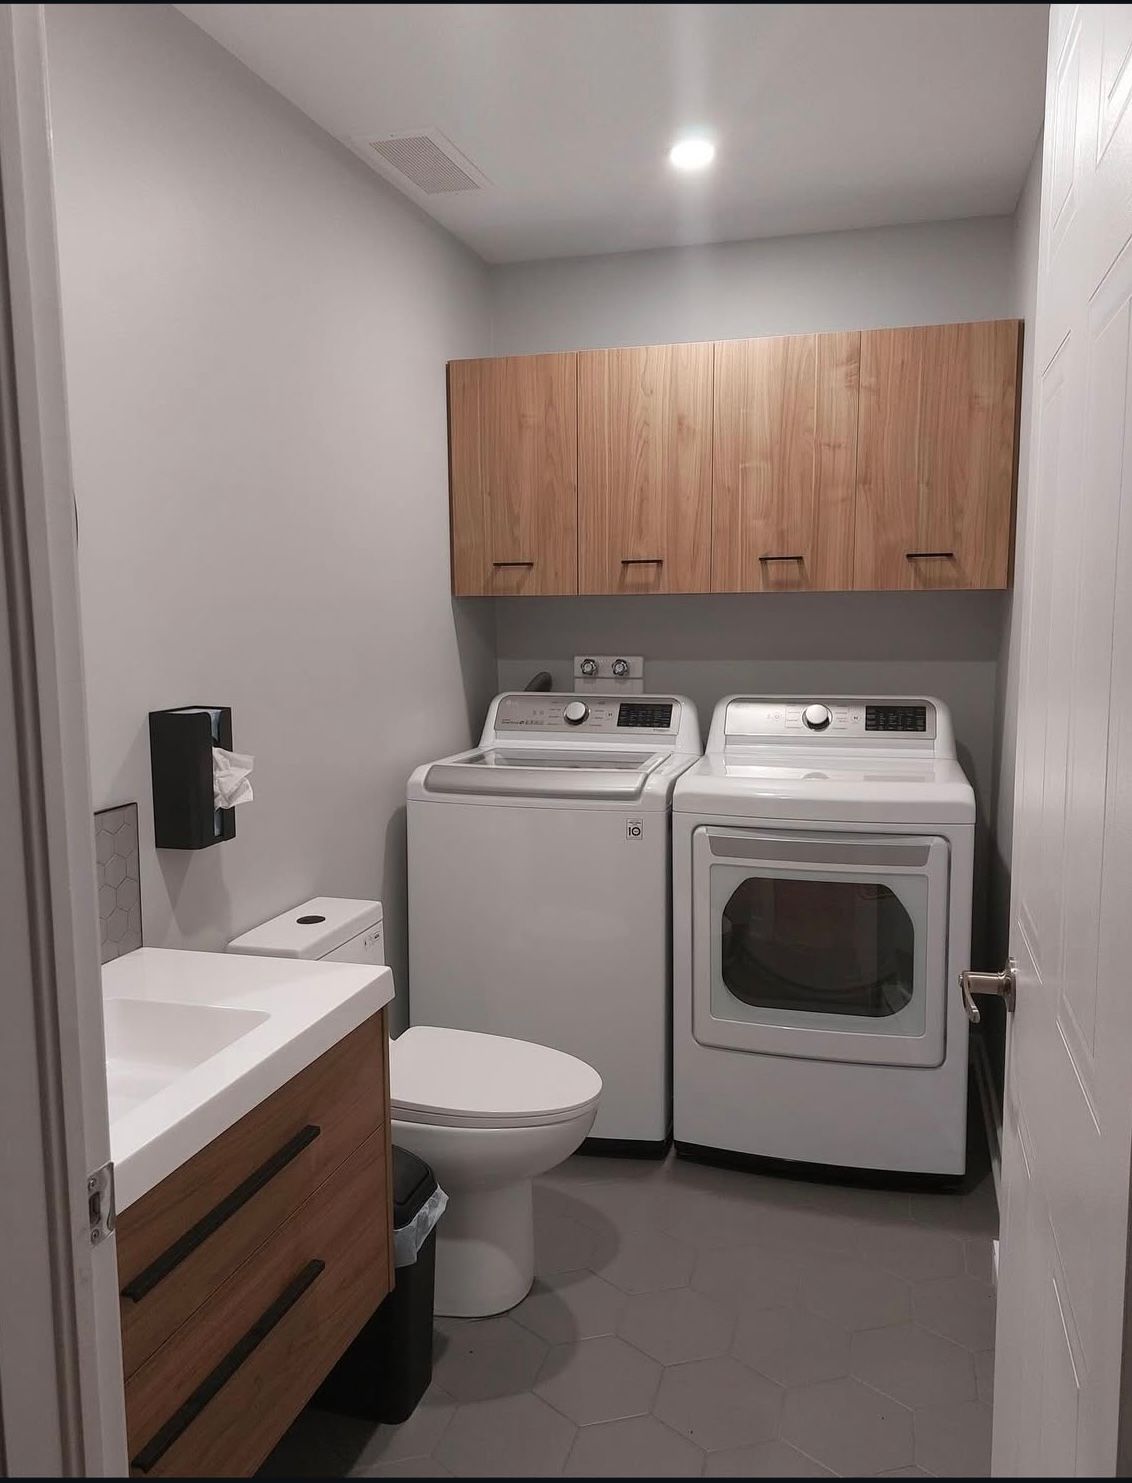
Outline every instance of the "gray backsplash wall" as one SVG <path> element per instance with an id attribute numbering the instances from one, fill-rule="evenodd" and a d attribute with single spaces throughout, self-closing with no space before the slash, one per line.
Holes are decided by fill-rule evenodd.
<path id="1" fill-rule="evenodd" d="M 976 896 L 976 949 L 982 950 L 994 782 L 994 732 L 997 665 L 1005 599 L 1002 593 L 852 593 L 523 599 L 496 600 L 496 626 L 500 688 L 521 688 L 538 669 L 549 669 L 557 687 L 572 688 L 573 656 L 589 652 L 643 654 L 647 690 L 684 694 L 696 703 L 705 737 L 713 706 L 731 692 L 917 694 L 937 695 L 951 707 L 962 760 L 976 790 L 979 812 Z"/>

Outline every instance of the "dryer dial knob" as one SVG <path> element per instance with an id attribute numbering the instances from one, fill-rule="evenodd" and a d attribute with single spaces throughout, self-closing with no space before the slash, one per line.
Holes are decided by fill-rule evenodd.
<path id="1" fill-rule="evenodd" d="M 583 701 L 570 701 L 563 710 L 563 719 L 567 724 L 576 726 L 582 724 L 590 714 L 588 706 Z"/>
<path id="2" fill-rule="evenodd" d="M 826 706 L 821 704 L 812 704 L 804 708 L 802 715 L 803 721 L 807 728 L 817 731 L 825 730 L 830 725 L 832 718 L 831 710 Z"/>

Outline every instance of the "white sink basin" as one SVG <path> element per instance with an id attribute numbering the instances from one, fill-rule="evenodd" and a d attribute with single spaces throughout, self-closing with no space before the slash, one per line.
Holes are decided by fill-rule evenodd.
<path id="1" fill-rule="evenodd" d="M 104 1016 L 108 1094 L 112 1122 L 171 1084 L 179 1076 L 201 1064 L 269 1018 L 266 1012 L 201 1005 L 123 998 L 104 1001 Z"/>
<path id="2" fill-rule="evenodd" d="M 142 948 L 106 964 L 102 972 L 111 1150 L 118 1208 L 121 1212 L 393 999 L 393 980 L 388 967 L 164 949 Z"/>

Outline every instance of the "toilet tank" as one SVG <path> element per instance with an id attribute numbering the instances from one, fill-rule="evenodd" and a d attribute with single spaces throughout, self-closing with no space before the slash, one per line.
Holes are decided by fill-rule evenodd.
<path id="1" fill-rule="evenodd" d="M 383 910 L 379 901 L 339 898 L 314 898 L 237 937 L 228 944 L 228 952 L 260 956 L 274 956 L 308 960 L 319 960 L 384 966 Z"/>

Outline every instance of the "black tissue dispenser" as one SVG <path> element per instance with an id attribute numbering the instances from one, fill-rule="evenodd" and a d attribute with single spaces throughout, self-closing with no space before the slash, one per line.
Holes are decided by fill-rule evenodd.
<path id="1" fill-rule="evenodd" d="M 155 842 L 157 848 L 197 850 L 234 838 L 236 826 L 234 808 L 217 809 L 214 800 L 213 747 L 232 750 L 231 708 L 201 705 L 149 712 L 149 723 Z"/>

